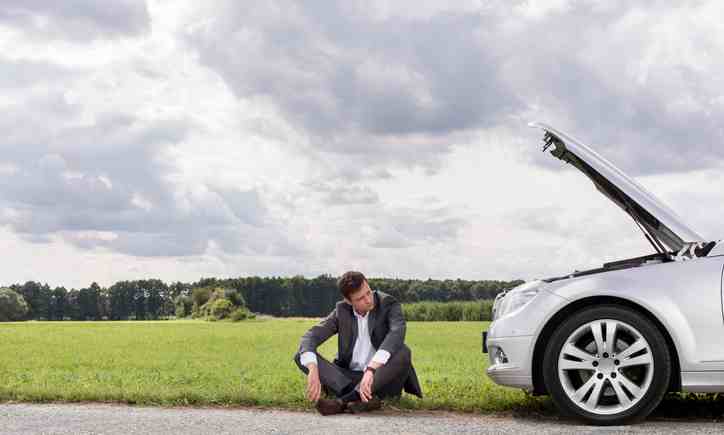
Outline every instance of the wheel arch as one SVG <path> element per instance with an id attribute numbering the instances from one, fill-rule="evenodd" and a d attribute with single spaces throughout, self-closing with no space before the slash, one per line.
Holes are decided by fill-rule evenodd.
<path id="1" fill-rule="evenodd" d="M 678 351 L 670 334 L 660 320 L 643 306 L 624 298 L 613 296 L 594 296 L 576 300 L 562 308 L 548 320 L 538 336 L 534 349 L 532 363 L 533 395 L 540 395 L 547 394 L 543 376 L 543 358 L 546 346 L 556 328 L 563 319 L 578 311 L 591 306 L 603 304 L 615 304 L 625 306 L 639 312 L 652 322 L 660 331 L 665 338 L 672 363 L 671 379 L 669 384 L 668 391 L 681 391 L 681 372 Z"/>

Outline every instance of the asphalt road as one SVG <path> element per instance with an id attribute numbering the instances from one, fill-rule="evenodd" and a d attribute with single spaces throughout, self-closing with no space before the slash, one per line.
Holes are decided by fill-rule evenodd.
<path id="1" fill-rule="evenodd" d="M 0 404 L 0 434 L 247 434 L 360 434 L 365 432 L 399 434 L 601 434 L 617 433 L 658 434 L 695 434 L 724 432 L 724 423 L 682 420 L 652 420 L 634 426 L 602 427 L 583 426 L 576 422 L 548 419 L 480 416 L 467 414 L 383 411 L 361 416 L 349 414 L 325 417 L 312 413 L 249 409 L 168 408 L 136 407 L 100 404 Z"/>

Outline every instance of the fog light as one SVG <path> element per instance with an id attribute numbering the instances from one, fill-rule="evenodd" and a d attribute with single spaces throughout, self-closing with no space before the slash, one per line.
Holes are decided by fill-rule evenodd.
<path id="1" fill-rule="evenodd" d="M 503 364 L 508 363 L 508 359 L 505 353 L 502 348 L 498 347 L 497 347 L 494 353 L 494 363 L 497 364 Z"/>

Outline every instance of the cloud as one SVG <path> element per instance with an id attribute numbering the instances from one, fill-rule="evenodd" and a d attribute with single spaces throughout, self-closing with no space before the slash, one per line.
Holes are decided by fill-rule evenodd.
<path id="1" fill-rule="evenodd" d="M 314 192 L 320 193 L 322 196 L 321 200 L 323 204 L 331 206 L 345 206 L 353 204 L 377 204 L 380 200 L 378 194 L 368 186 L 354 185 L 348 183 L 344 181 L 329 181 L 317 180 L 303 183 L 303 187 L 309 189 Z"/>
<path id="2" fill-rule="evenodd" d="M 59 1 L 31 0 L 5 0 L 0 11 L 0 25 L 22 30 L 27 36 L 35 38 L 39 37 L 52 39 L 61 38 L 80 42 L 98 38 L 110 38 L 139 35 L 150 30 L 150 17 L 144 0 L 116 0 L 108 2 L 101 2 L 93 0 L 69 0 Z"/>
<path id="3" fill-rule="evenodd" d="M 406 206 L 381 204 L 370 206 L 357 206 L 347 219 L 348 234 L 355 234 L 356 246 L 372 248 L 372 252 L 376 249 L 398 249 L 419 246 L 431 246 L 448 243 L 455 244 L 462 230 L 470 225 L 469 216 L 455 208 L 439 204 L 427 197 L 427 204 L 406 205 Z"/>
<path id="4" fill-rule="evenodd" d="M 716 71 L 722 69 L 722 45 L 712 43 L 708 35 L 721 33 L 709 17 L 720 12 L 721 6 L 714 2 L 692 2 L 682 9 L 655 2 L 618 3 L 608 7 L 596 2 L 566 2 L 567 6 L 506 26 L 506 31 L 499 35 L 503 49 L 511 53 L 527 52 L 531 55 L 509 55 L 505 57 L 507 78 L 521 98 L 530 103 L 528 117 L 539 117 L 574 134 L 633 175 L 692 171 L 720 164 L 724 158 L 724 151 L 716 145 L 724 138 L 718 121 L 724 114 L 720 91 L 723 84 Z"/>
<path id="5" fill-rule="evenodd" d="M 421 215 L 411 210 L 401 210 L 374 223 L 370 222 L 364 232 L 369 238 L 369 246 L 376 248 L 406 248 L 418 245 L 426 245 L 438 243 L 455 243 L 460 232 L 469 222 L 457 217 L 441 216 L 434 212 L 429 212 Z"/>
<path id="6" fill-rule="evenodd" d="M 363 158 L 375 156 L 377 165 L 389 164 L 434 167 L 437 159 L 447 153 L 457 133 L 493 125 L 520 107 L 520 102 L 501 78 L 498 62 L 491 47 L 496 42 L 485 36 L 496 23 L 477 14 L 443 13 L 415 21 L 396 15 L 382 21 L 368 15 L 369 9 L 364 3 L 322 4 L 303 2 L 269 2 L 251 9 L 236 2 L 215 3 L 215 14 L 204 25 L 195 27 L 185 38 L 197 50 L 202 62 L 218 72 L 239 98 L 269 100 L 283 117 L 304 135 L 317 151 Z"/>
<path id="7" fill-rule="evenodd" d="M 0 81 L 0 236 L 25 252 L 23 261 L 31 265 L 38 246 L 63 254 L 46 255 L 38 270 L 70 269 L 49 265 L 54 257 L 95 258 L 88 270 L 113 269 L 106 281 L 161 270 L 166 278 L 178 276 L 337 272 L 356 267 L 379 276 L 509 278 L 581 267 L 651 250 L 634 225 L 571 166 L 538 151 L 542 132 L 525 127 L 529 120 L 541 119 L 575 135 L 649 187 L 679 211 L 698 210 L 696 224 L 713 230 L 716 225 L 717 183 L 699 192 L 697 185 L 716 179 L 724 159 L 721 137 L 724 37 L 718 18 L 724 11 L 718 2 L 695 1 L 673 5 L 652 1 L 432 1 L 264 2 L 251 7 L 229 0 L 161 2 L 11 2 L 0 10 L 0 33 L 6 36 Z M 35 267 L 18 276 L 33 276 Z"/>
<path id="8" fill-rule="evenodd" d="M 13 60 L 0 58 L 0 69 L 3 73 L 0 77 L 0 88 L 5 92 L 12 92 L 20 88 L 41 84 L 47 81 L 63 79 L 75 75 L 69 69 L 45 62 L 22 60 Z"/>
<path id="9" fill-rule="evenodd" d="M 269 217 L 263 199 L 257 190 L 233 188 L 212 183 L 188 185 L 178 181 L 178 169 L 169 151 L 186 138 L 193 123 L 186 119 L 142 120 L 132 114 L 116 113 L 98 114 L 91 122 L 83 121 L 82 110 L 67 103 L 62 97 L 50 96 L 45 99 L 31 98 L 15 107 L 6 118 L 6 134 L 0 141 L 0 148 L 7 171 L 0 172 L 0 225 L 7 225 L 26 240 L 35 243 L 46 243 L 56 236 L 85 249 L 98 247 L 135 256 L 183 256 L 203 254 L 212 243 L 225 252 L 272 255 L 288 255 L 301 252 L 287 237 L 282 225 Z"/>
<path id="10" fill-rule="evenodd" d="M 218 72 L 240 99 L 269 102 L 320 152 L 340 154 L 367 165 L 423 166 L 435 174 L 452 145 L 470 143 L 477 131 L 506 124 L 522 131 L 530 118 L 540 118 L 577 134 L 634 175 L 695 170 L 710 167 L 724 160 L 724 151 L 717 145 L 724 137 L 719 121 L 724 115 L 724 102 L 719 93 L 724 83 L 717 72 L 724 67 L 724 45 L 713 42 L 708 35 L 720 33 L 715 19 L 723 8 L 715 2 L 693 2 L 683 9 L 654 2 L 557 2 L 544 7 L 526 2 L 495 2 L 485 7 L 465 2 L 457 8 L 422 6 L 412 14 L 409 5 L 384 2 L 326 5 L 298 2 L 270 2 L 253 10 L 234 2 L 215 2 L 213 15 L 185 35 L 187 43 L 198 51 L 201 61 Z M 532 161 L 554 168 L 539 157 Z M 685 147 L 688 158 L 680 158 Z"/>

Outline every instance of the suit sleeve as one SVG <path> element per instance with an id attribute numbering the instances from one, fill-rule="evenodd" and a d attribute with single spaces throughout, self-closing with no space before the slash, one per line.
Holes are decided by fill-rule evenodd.
<path id="1" fill-rule="evenodd" d="M 300 344 L 299 353 L 302 354 L 306 352 L 316 352 L 317 347 L 323 343 L 333 335 L 338 332 L 338 320 L 335 307 L 327 317 L 311 328 L 302 336 Z"/>
<path id="2" fill-rule="evenodd" d="M 395 300 L 390 307 L 388 316 L 389 326 L 389 330 L 382 343 L 381 344 L 379 349 L 389 352 L 389 354 L 393 355 L 401 348 L 404 343 L 406 329 L 406 325 L 400 303 Z"/>

